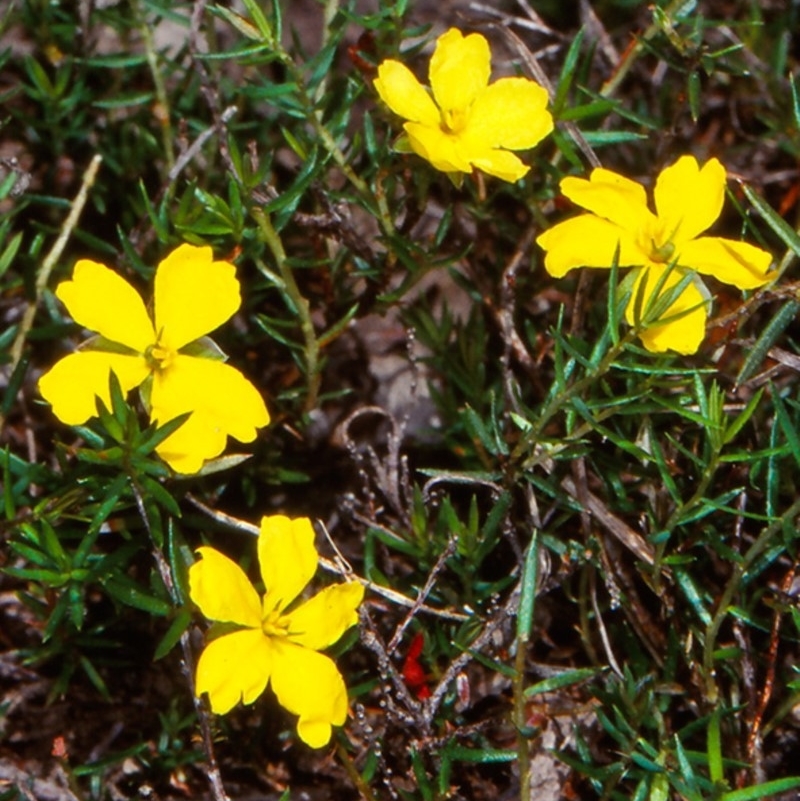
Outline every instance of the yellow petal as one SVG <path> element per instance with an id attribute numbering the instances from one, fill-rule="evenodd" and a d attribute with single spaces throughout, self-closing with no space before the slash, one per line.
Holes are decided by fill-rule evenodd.
<path id="1" fill-rule="evenodd" d="M 465 37 L 456 28 L 452 28 L 437 39 L 436 47 L 430 62 L 429 81 L 438 106 L 445 112 L 456 110 L 466 111 L 479 94 L 487 87 L 491 69 L 491 55 L 488 42 L 482 35 L 473 33 Z"/>
<path id="2" fill-rule="evenodd" d="M 661 228 L 665 237 L 677 243 L 682 243 L 693 238 L 710 227 L 719 216 L 723 205 L 726 177 L 725 169 L 717 159 L 711 159 L 700 169 L 695 158 L 691 156 L 683 156 L 660 173 L 654 191 L 655 202 Z"/>
<path id="3" fill-rule="evenodd" d="M 314 545 L 314 531 L 309 518 L 300 518 L 293 520 L 283 515 L 274 515 L 262 518 L 261 531 L 258 542 L 258 554 L 261 573 L 267 591 L 264 601 L 264 613 L 284 609 L 301 593 L 316 571 L 318 562 L 318 555 Z"/>
<path id="4" fill-rule="evenodd" d="M 672 317 L 690 309 L 694 309 L 681 317 L 662 324 L 652 325 L 640 332 L 640 338 L 645 348 L 652 352 L 665 352 L 669 350 L 686 355 L 696 353 L 705 335 L 705 327 L 708 305 L 704 296 L 694 283 L 690 283 L 661 317 Z M 633 288 L 631 299 L 626 310 L 626 318 L 630 325 L 634 324 L 634 308 L 641 281 L 646 279 L 643 308 L 646 307 L 660 277 L 667 268 L 665 265 L 653 264 L 642 271 Z M 683 277 L 682 271 L 673 269 L 667 278 L 662 289 L 662 294 L 679 283 Z"/>
<path id="5" fill-rule="evenodd" d="M 555 277 L 561 277 L 574 267 L 610 267 L 617 247 L 620 248 L 618 265 L 623 266 L 632 266 L 644 264 L 647 259 L 646 255 L 639 249 L 634 238 L 625 230 L 605 219 L 589 214 L 585 214 L 562 222 L 549 229 L 539 236 L 536 241 L 546 252 L 545 267 L 549 273 Z"/>
<path id="6" fill-rule="evenodd" d="M 519 77 L 500 79 L 481 92 L 474 102 L 465 133 L 470 139 L 481 143 L 483 148 L 504 148 L 514 150 L 527 149 L 532 147 L 553 130 L 552 117 L 546 109 L 548 101 L 547 91 L 531 80 Z"/>
<path id="7" fill-rule="evenodd" d="M 360 583 L 354 581 L 327 587 L 287 616 L 289 637 L 291 641 L 313 650 L 323 650 L 339 640 L 343 633 L 358 622 L 358 607 L 363 600 L 364 588 Z"/>
<path id="8" fill-rule="evenodd" d="M 757 288 L 769 282 L 772 277 L 767 275 L 772 259 L 770 253 L 747 243 L 720 238 L 702 237 L 680 245 L 678 257 L 680 264 L 744 290 Z"/>
<path id="9" fill-rule="evenodd" d="M 471 158 L 471 163 L 477 168 L 490 175 L 494 176 L 511 183 L 518 181 L 528 173 L 530 167 L 526 165 L 513 153 L 503 150 L 492 150 L 484 155 Z"/>
<path id="10" fill-rule="evenodd" d="M 406 66 L 396 60 L 385 60 L 378 68 L 378 77 L 374 81 L 374 85 L 380 97 L 392 111 L 407 120 L 436 128 L 440 122 L 440 113 L 432 99 L 426 90 Z"/>
<path id="11" fill-rule="evenodd" d="M 63 422 L 69 425 L 80 425 L 97 414 L 96 397 L 100 396 L 107 408 L 111 407 L 109 380 L 111 370 L 118 377 L 124 395 L 144 380 L 150 370 L 143 357 L 97 351 L 86 350 L 73 353 L 63 358 L 38 380 L 40 394 L 52 405 L 54 414 Z"/>
<path id="12" fill-rule="evenodd" d="M 298 734 L 303 741 L 311 747 L 318 748 L 328 744 L 331 733 L 331 725 L 343 725 L 347 714 L 347 694 L 344 682 L 334 663 L 329 657 L 276 637 L 272 642 L 274 650 L 274 657 L 271 680 L 273 689 L 280 704 L 291 713 L 299 716 Z"/>
<path id="13" fill-rule="evenodd" d="M 151 419 L 162 424 L 186 412 L 193 412 L 192 417 L 157 448 L 160 455 L 180 472 L 196 472 L 205 460 L 217 456 L 224 450 L 227 436 L 232 436 L 243 443 L 255 440 L 256 430 L 269 422 L 269 415 L 263 400 L 257 390 L 239 371 L 227 364 L 209 359 L 177 354 L 167 368 L 155 372 L 151 395 Z M 179 467 L 172 463 L 180 461 L 182 453 L 189 461 Z M 187 469 L 188 464 L 198 465 L 192 469 Z"/>
<path id="14" fill-rule="evenodd" d="M 225 714 L 240 701 L 249 705 L 262 694 L 269 680 L 273 663 L 273 656 L 270 640 L 263 635 L 260 629 L 246 629 L 219 637 L 208 644 L 198 660 L 195 692 L 198 697 L 207 692 L 212 710 L 215 714 Z"/>
<path id="15" fill-rule="evenodd" d="M 634 235 L 641 230 L 650 230 L 656 223 L 656 218 L 647 207 L 647 198 L 644 188 L 639 184 L 604 168 L 596 168 L 591 172 L 590 180 L 569 176 L 560 181 L 561 192 L 568 198 L 581 207 L 620 226 Z"/>
<path id="16" fill-rule="evenodd" d="M 191 599 L 200 609 L 206 618 L 220 622 L 228 622 L 261 630 L 261 601 L 255 589 L 241 568 L 229 558 L 211 547 L 201 547 L 196 550 L 202 559 L 189 567 L 189 587 Z"/>
<path id="17" fill-rule="evenodd" d="M 55 294 L 65 305 L 73 319 L 81 325 L 100 334 L 111 341 L 125 345 L 141 353 L 155 341 L 154 331 L 143 301 L 134 288 L 115 272 L 99 263 L 88 260 L 80 260 L 75 264 L 72 280 L 63 282 L 56 288 Z"/>
<path id="18" fill-rule="evenodd" d="M 200 412 L 191 415 L 179 428 L 156 447 L 156 452 L 176 473 L 188 475 L 199 472 L 206 461 L 215 458 L 224 452 L 227 442 L 227 436 L 217 423 Z M 171 417 L 156 422 L 167 422 Z"/>
<path id="19" fill-rule="evenodd" d="M 235 267 L 226 261 L 214 261 L 211 247 L 200 247 L 184 244 L 176 249 L 158 265 L 155 280 L 155 325 L 160 344 L 167 349 L 176 350 L 212 331 L 230 318 L 238 309 L 241 303 L 239 283 L 235 276 Z"/>
<path id="20" fill-rule="evenodd" d="M 471 162 L 458 150 L 458 139 L 442 131 L 440 127 L 429 127 L 422 124 L 409 122 L 404 125 L 412 149 L 418 154 L 430 162 L 435 168 L 445 172 L 459 172 L 470 173 L 472 169 Z"/>

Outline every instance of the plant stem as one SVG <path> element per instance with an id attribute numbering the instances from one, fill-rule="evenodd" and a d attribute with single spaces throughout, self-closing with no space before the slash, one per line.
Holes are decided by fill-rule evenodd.
<path id="1" fill-rule="evenodd" d="M 785 522 L 800 514 L 800 498 L 779 518 L 770 523 L 761 533 L 746 552 L 741 561 L 733 566 L 733 572 L 727 583 L 720 599 L 713 617 L 706 629 L 703 657 L 703 670 L 707 685 L 707 698 L 710 705 L 714 705 L 718 698 L 718 690 L 715 679 L 714 660 L 714 653 L 717 637 L 722 624 L 728 613 L 728 609 L 745 573 L 755 560 L 768 546 Z"/>
<path id="2" fill-rule="evenodd" d="M 568 386 L 561 392 L 553 396 L 543 409 L 530 429 L 520 440 L 511 455 L 511 460 L 516 461 L 522 457 L 523 452 L 538 441 L 546 425 L 554 415 L 560 411 L 572 398 L 594 383 L 598 378 L 607 373 L 616 359 L 625 348 L 638 334 L 638 328 L 630 328 L 616 345 L 612 346 L 596 366 L 588 371 L 585 376 Z M 529 465 L 525 464 L 526 470 Z"/>
<path id="3" fill-rule="evenodd" d="M 319 344 L 314 328 L 308 301 L 302 294 L 296 282 L 280 237 L 267 214 L 261 208 L 254 208 L 252 213 L 259 225 L 262 240 L 266 243 L 272 253 L 279 271 L 285 293 L 298 312 L 301 330 L 305 345 L 304 350 L 308 383 L 308 392 L 305 404 L 305 412 L 311 411 L 316 405 L 321 377 L 319 371 Z"/>
<path id="4" fill-rule="evenodd" d="M 152 78 L 157 100 L 155 117 L 159 123 L 168 175 L 172 171 L 175 161 L 173 150 L 174 145 L 172 127 L 170 117 L 170 108 L 169 99 L 161 68 L 159 64 L 152 33 L 137 1 L 134 7 L 139 29 L 142 35 L 148 65 Z"/>
<path id="5" fill-rule="evenodd" d="M 337 742 L 336 750 L 339 760 L 348 776 L 356 787 L 364 801 L 376 801 L 375 797 L 372 793 L 368 785 L 358 771 L 348 753 L 346 748 L 341 742 Z"/>
<path id="6" fill-rule="evenodd" d="M 524 562 L 520 583 L 520 597 L 517 618 L 516 650 L 512 683 L 514 702 L 513 718 L 517 734 L 517 753 L 520 781 L 520 801 L 530 801 L 530 787 L 531 781 L 530 768 L 529 739 L 526 734 L 527 722 L 525 699 L 525 674 L 528 646 L 533 617 L 538 579 L 539 548 L 538 543 L 538 531 L 534 531 Z"/>
<path id="7" fill-rule="evenodd" d="M 36 313 L 53 268 L 59 259 L 79 219 L 97 175 L 102 159 L 99 154 L 95 154 L 83 175 L 81 187 L 71 205 L 70 211 L 63 223 L 57 239 L 43 260 L 36 278 L 34 299 L 28 305 L 23 315 L 15 338 L 10 350 L 10 365 L 8 369 L 8 376 L 13 374 L 21 359 L 26 339 L 32 327 Z M 0 430 L 2 430 L 5 420 L 0 412 Z"/>
<path id="8" fill-rule="evenodd" d="M 634 63 L 645 49 L 645 44 L 663 29 L 657 22 L 652 22 L 641 36 L 634 41 L 624 54 L 620 63 L 611 77 L 602 87 L 599 94 L 603 97 L 610 97 L 615 93 L 631 69 Z M 665 18 L 671 21 L 672 17 L 686 4 L 686 0 L 675 0 L 662 12 Z"/>

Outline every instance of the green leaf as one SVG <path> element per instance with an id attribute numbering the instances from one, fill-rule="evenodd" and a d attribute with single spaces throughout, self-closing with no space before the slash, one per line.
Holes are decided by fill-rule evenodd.
<path id="1" fill-rule="evenodd" d="M 484 764 L 502 763 L 515 761 L 518 757 L 516 750 L 506 749 L 484 748 L 471 748 L 457 744 L 453 745 L 448 744 L 444 751 L 449 758 L 456 761 Z"/>
<path id="2" fill-rule="evenodd" d="M 721 797 L 719 801 L 753 801 L 753 799 L 770 798 L 798 787 L 800 787 L 800 777 L 788 777 L 768 782 L 761 784 L 724 793 Z"/>
<path id="3" fill-rule="evenodd" d="M 158 661 L 169 653 L 179 641 L 184 632 L 186 631 L 191 621 L 191 612 L 186 609 L 181 609 L 172 622 L 168 630 L 157 646 L 153 657 L 154 661 Z"/>
<path id="4" fill-rule="evenodd" d="M 524 694 L 526 698 L 581 683 L 594 678 L 604 671 L 600 668 L 576 668 L 578 669 L 566 670 L 556 675 L 538 682 L 525 689 Z"/>
<path id="5" fill-rule="evenodd" d="M 788 300 L 779 310 L 765 327 L 755 344 L 747 352 L 743 363 L 736 380 L 736 385 L 740 385 L 749 379 L 759 368 L 770 349 L 785 330 L 795 319 L 800 308 L 800 302 L 793 300 Z"/>
<path id="6" fill-rule="evenodd" d="M 714 784 L 721 783 L 724 779 L 724 774 L 722 760 L 721 735 L 720 728 L 720 712 L 719 708 L 715 708 L 708 722 L 707 737 L 707 748 L 709 772 L 709 777 Z"/>
<path id="7" fill-rule="evenodd" d="M 800 256 L 800 235 L 779 215 L 773 209 L 764 199 L 747 184 L 743 184 L 743 189 L 746 196 L 772 230 L 796 256 Z"/>
<path id="8" fill-rule="evenodd" d="M 120 574 L 116 574 L 105 578 L 102 583 L 107 592 L 114 598 L 129 606 L 156 616 L 167 616 L 172 610 L 172 606 L 167 602 L 145 591 L 132 580 Z"/>
<path id="9" fill-rule="evenodd" d="M 529 637 L 532 624 L 538 577 L 539 553 L 538 542 L 538 531 L 534 530 L 525 558 L 521 583 L 521 592 L 517 617 L 517 624 L 516 628 L 518 643 L 517 647 L 522 647 L 522 643 L 527 642 Z"/>
<path id="10" fill-rule="evenodd" d="M 561 110 L 565 104 L 568 93 L 573 81 L 581 48 L 585 34 L 585 29 L 581 28 L 578 33 L 573 39 L 564 61 L 564 62 L 559 78 L 552 104 L 553 112 L 555 117 L 559 119 Z"/>

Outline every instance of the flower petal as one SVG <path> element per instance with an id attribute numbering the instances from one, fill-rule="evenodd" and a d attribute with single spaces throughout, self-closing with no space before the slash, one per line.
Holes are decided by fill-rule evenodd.
<path id="1" fill-rule="evenodd" d="M 374 81 L 374 86 L 380 97 L 392 111 L 407 120 L 420 123 L 432 127 L 438 127 L 440 123 L 440 113 L 426 89 L 422 86 L 413 74 L 404 64 L 390 59 L 382 62 L 378 68 L 378 76 Z"/>
<path id="2" fill-rule="evenodd" d="M 705 326 L 708 310 L 708 304 L 704 295 L 694 283 L 690 283 L 662 316 L 671 317 L 689 309 L 694 309 L 681 317 L 662 324 L 652 325 L 640 332 L 639 336 L 645 348 L 652 352 L 665 352 L 669 350 L 686 355 L 696 353 L 705 335 Z M 666 265 L 652 264 L 641 272 L 634 285 L 630 301 L 626 311 L 626 318 L 630 325 L 634 325 L 634 306 L 641 281 L 646 279 L 644 294 L 644 306 L 646 307 L 660 277 L 667 268 Z M 661 290 L 662 294 L 682 281 L 683 273 L 674 268 L 667 278 Z"/>
<path id="3" fill-rule="evenodd" d="M 477 168 L 490 175 L 494 176 L 511 183 L 518 181 L 529 172 L 530 167 L 522 162 L 516 155 L 508 151 L 495 149 L 490 151 L 484 155 L 474 157 L 469 160 Z"/>
<path id="4" fill-rule="evenodd" d="M 158 446 L 157 452 L 179 472 L 196 472 L 204 460 L 212 458 L 223 452 L 228 434 L 242 442 L 254 441 L 257 429 L 268 424 L 270 418 L 263 400 L 257 390 L 239 371 L 227 364 L 209 359 L 177 354 L 167 368 L 155 372 L 151 395 L 151 419 L 162 424 L 190 410 L 194 414 L 177 431 Z M 181 461 L 184 457 L 189 460 L 179 467 L 172 463 Z M 190 465 L 197 465 L 192 469 L 185 469 Z"/>
<path id="5" fill-rule="evenodd" d="M 270 640 L 264 636 L 260 629 L 246 629 L 218 637 L 209 643 L 200 656 L 197 667 L 195 692 L 198 697 L 207 692 L 212 710 L 215 714 L 226 714 L 240 701 L 249 705 L 262 694 L 270 678 L 274 657 Z"/>
<path id="6" fill-rule="evenodd" d="M 322 747 L 330 741 L 331 725 L 342 725 L 346 720 L 348 702 L 345 684 L 334 662 L 326 656 L 282 639 L 274 639 L 272 643 L 274 648 L 274 660 L 271 680 L 273 689 L 280 704 L 290 712 L 299 716 L 298 734 L 305 743 L 314 748 Z"/>
<path id="7" fill-rule="evenodd" d="M 359 582 L 354 581 L 327 587 L 295 610 L 287 615 L 289 638 L 292 642 L 313 650 L 322 650 L 337 642 L 345 631 L 358 622 L 358 607 L 363 600 L 364 588 Z"/>
<path id="8" fill-rule="evenodd" d="M 470 105 L 487 86 L 491 70 L 491 55 L 488 42 L 482 35 L 474 33 L 464 37 L 459 30 L 452 28 L 437 39 L 436 47 L 430 62 L 429 79 L 432 90 L 437 103 L 446 116 L 447 112 L 454 110 L 466 111 Z"/>
<path id="9" fill-rule="evenodd" d="M 143 357 L 102 351 L 85 350 L 72 353 L 58 361 L 48 372 L 41 376 L 38 385 L 41 395 L 52 405 L 54 414 L 63 422 L 69 425 L 80 425 L 97 414 L 96 397 L 100 396 L 107 408 L 111 407 L 109 380 L 111 370 L 118 377 L 124 395 L 147 377 L 149 369 Z"/>
<path id="10" fill-rule="evenodd" d="M 59 284 L 54 293 L 65 305 L 73 319 L 81 325 L 100 334 L 111 341 L 122 344 L 142 353 L 155 341 L 154 330 L 141 297 L 132 286 L 119 275 L 102 264 L 88 260 L 79 260 L 74 267 L 72 279 Z"/>
<path id="11" fill-rule="evenodd" d="M 261 573 L 267 591 L 264 601 L 264 613 L 285 609 L 301 592 L 310 581 L 317 569 L 318 555 L 314 545 L 314 531 L 309 518 L 291 519 L 283 515 L 263 516 L 261 523 L 261 531 L 258 542 L 258 554 Z"/>
<path id="12" fill-rule="evenodd" d="M 561 192 L 568 198 L 581 207 L 624 228 L 632 234 L 655 227 L 656 218 L 647 207 L 647 198 L 644 188 L 639 184 L 609 170 L 602 168 L 594 168 L 588 180 L 572 176 L 565 177 L 560 183 Z"/>
<path id="13" fill-rule="evenodd" d="M 189 589 L 191 599 L 200 609 L 205 617 L 213 621 L 234 623 L 261 631 L 261 602 L 257 592 L 239 565 L 212 547 L 199 547 L 196 552 L 203 558 L 189 567 Z"/>
<path id="14" fill-rule="evenodd" d="M 710 227 L 719 216 L 723 207 L 726 176 L 725 169 L 717 159 L 711 159 L 700 169 L 694 156 L 683 156 L 661 172 L 656 182 L 654 193 L 655 202 L 661 228 L 666 237 L 677 243 L 682 243 L 692 239 Z"/>
<path id="15" fill-rule="evenodd" d="M 445 172 L 460 172 L 469 173 L 473 170 L 470 161 L 459 151 L 457 139 L 441 130 L 439 126 L 431 127 L 418 123 L 409 122 L 404 125 L 411 147 L 416 153 L 430 162 L 435 168 Z"/>
<path id="16" fill-rule="evenodd" d="M 701 237 L 681 245 L 678 257 L 680 264 L 744 290 L 757 288 L 769 282 L 772 278 L 767 274 L 773 258 L 770 253 L 747 243 L 721 238 Z"/>
<path id="17" fill-rule="evenodd" d="M 545 267 L 551 275 L 558 278 L 563 276 L 574 267 L 610 267 L 615 253 L 619 246 L 619 266 L 632 266 L 644 264 L 647 259 L 646 255 L 639 249 L 634 238 L 625 230 L 611 222 L 591 214 L 585 214 L 562 222 L 549 229 L 539 236 L 536 241 L 546 252 Z"/>
<path id="18" fill-rule="evenodd" d="M 480 93 L 474 102 L 465 133 L 472 139 L 481 143 L 483 148 L 504 148 L 514 150 L 527 149 L 532 147 L 553 130 L 553 119 L 546 109 L 548 102 L 548 92 L 532 80 L 520 77 L 511 77 L 498 80 Z"/>
<path id="19" fill-rule="evenodd" d="M 184 244 L 176 249 L 158 265 L 155 280 L 155 325 L 160 345 L 167 349 L 176 350 L 212 331 L 230 318 L 238 309 L 241 303 L 239 283 L 235 276 L 235 267 L 227 261 L 213 261 L 213 254 L 210 247 L 200 247 Z"/>

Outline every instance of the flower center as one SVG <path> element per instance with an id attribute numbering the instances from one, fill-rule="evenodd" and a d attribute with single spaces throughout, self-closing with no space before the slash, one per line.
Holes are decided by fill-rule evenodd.
<path id="1" fill-rule="evenodd" d="M 163 347 L 158 342 L 148 347 L 145 353 L 145 358 L 150 369 L 156 371 L 162 371 L 167 369 L 171 364 L 176 354 L 173 350 Z"/>
<path id="2" fill-rule="evenodd" d="M 660 246 L 653 240 L 651 240 L 650 256 L 653 261 L 663 263 L 668 263 L 675 256 L 675 246 L 670 240 Z"/>
<path id="3" fill-rule="evenodd" d="M 451 134 L 457 134 L 464 130 L 467 123 L 469 109 L 452 109 L 442 110 L 441 115 L 441 125 L 443 132 Z"/>
<path id="4" fill-rule="evenodd" d="M 288 622 L 287 618 L 280 615 L 279 611 L 275 610 L 267 614 L 262 620 L 262 631 L 266 637 L 286 637 L 288 634 Z"/>
<path id="5" fill-rule="evenodd" d="M 672 239 L 673 232 L 665 232 L 662 225 L 656 221 L 647 225 L 639 232 L 638 243 L 641 248 L 648 256 L 652 262 L 661 263 L 668 263 L 676 257 L 676 247 Z"/>

